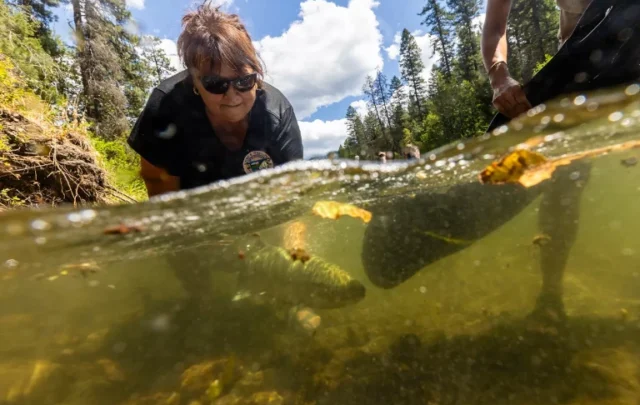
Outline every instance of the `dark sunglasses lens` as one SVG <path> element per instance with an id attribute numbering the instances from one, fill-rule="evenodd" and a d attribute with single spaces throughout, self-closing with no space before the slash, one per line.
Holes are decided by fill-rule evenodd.
<path id="1" fill-rule="evenodd" d="M 256 75 L 250 75 L 239 79 L 234 82 L 235 88 L 239 91 L 247 91 L 252 89 L 256 83 L 257 77 L 256 79 Z"/>
<path id="2" fill-rule="evenodd" d="M 206 78 L 202 78 L 202 82 L 203 86 L 207 92 L 214 94 L 224 94 L 227 90 L 229 86 L 229 82 L 224 80 L 217 80 L 213 78 L 208 78 L 204 77 Z"/>

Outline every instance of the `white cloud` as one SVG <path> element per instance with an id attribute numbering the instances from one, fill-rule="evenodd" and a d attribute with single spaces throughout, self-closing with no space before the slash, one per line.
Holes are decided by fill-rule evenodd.
<path id="1" fill-rule="evenodd" d="M 421 30 L 417 30 L 412 33 L 421 52 L 421 59 L 425 67 L 423 74 L 423 79 L 428 80 L 433 66 L 439 59 L 438 54 L 433 54 L 433 38 L 430 34 L 424 33 Z M 394 37 L 394 43 L 385 49 L 390 59 L 393 60 L 397 59 L 399 55 L 402 34 L 401 32 L 397 32 Z"/>
<path id="2" fill-rule="evenodd" d="M 475 28 L 478 33 L 481 33 L 484 22 L 486 15 L 486 13 L 482 13 L 477 17 L 472 20 L 472 24 L 473 24 Z"/>
<path id="3" fill-rule="evenodd" d="M 126 5 L 130 8 L 142 10 L 145 6 L 145 0 L 126 0 Z"/>
<path id="4" fill-rule="evenodd" d="M 343 144 L 347 136 L 347 119 L 338 119 L 340 120 L 327 121 L 315 120 L 310 122 L 306 121 L 300 121 L 299 124 L 302 136 L 305 159 L 320 155 L 325 155 L 331 151 L 337 151 L 340 145 Z"/>
<path id="5" fill-rule="evenodd" d="M 350 0 L 348 7 L 342 7 L 326 0 L 306 0 L 301 5 L 300 19 L 296 21 L 279 37 L 268 36 L 254 43 L 267 67 L 267 75 L 266 80 L 280 89 L 292 103 L 298 116 L 302 118 L 308 117 L 319 108 L 339 101 L 347 97 L 361 95 L 361 88 L 367 75 L 382 67 L 383 61 L 380 52 L 382 37 L 378 28 L 378 22 L 373 10 L 379 4 L 374 0 Z"/>
<path id="6" fill-rule="evenodd" d="M 213 6 L 217 6 L 228 7 L 233 3 L 233 0 L 213 0 L 212 3 Z"/>
<path id="7" fill-rule="evenodd" d="M 398 56 L 400 51 L 401 35 L 400 33 L 396 33 L 394 37 L 394 43 L 386 49 L 388 55 L 391 60 L 395 60 Z"/>
<path id="8" fill-rule="evenodd" d="M 356 111 L 361 118 L 362 119 L 364 119 L 368 112 L 368 104 L 366 100 L 360 100 L 353 102 L 350 104 Z"/>
<path id="9" fill-rule="evenodd" d="M 169 59 L 171 63 L 172 68 L 177 72 L 185 69 L 184 65 L 180 62 L 177 52 L 177 46 L 175 41 L 168 39 L 162 39 L 160 43 L 160 48 L 164 50 L 165 53 Z"/>

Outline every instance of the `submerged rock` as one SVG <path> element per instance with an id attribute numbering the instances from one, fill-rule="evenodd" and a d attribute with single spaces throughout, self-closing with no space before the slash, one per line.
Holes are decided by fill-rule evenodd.
<path id="1" fill-rule="evenodd" d="M 230 394 L 222 397 L 213 402 L 212 401 L 212 405 L 242 405 L 243 403 L 243 398 L 240 396 L 232 393 Z"/>
<path id="2" fill-rule="evenodd" d="M 258 392 L 253 394 L 250 399 L 246 403 L 246 405 L 284 405 L 284 399 L 278 392 L 274 391 L 269 392 Z"/>
<path id="3" fill-rule="evenodd" d="M 240 396 L 247 396 L 259 391 L 263 390 L 265 386 L 265 374 L 263 371 L 253 372 L 248 371 L 233 387 L 232 393 L 236 394 Z"/>
<path id="4" fill-rule="evenodd" d="M 217 359 L 219 360 L 209 361 L 193 365 L 184 371 L 181 378 L 181 390 L 188 393 L 203 393 L 209 388 L 212 382 L 220 378 L 222 375 L 228 368 L 233 366 L 228 359 Z"/>
<path id="5" fill-rule="evenodd" d="M 114 361 L 107 358 L 103 358 L 99 360 L 98 359 L 97 363 L 102 369 L 106 378 L 110 381 L 124 381 L 125 377 L 124 373 L 119 365 Z"/>
<path id="6" fill-rule="evenodd" d="M 162 392 L 144 396 L 135 395 L 124 403 L 121 405 L 181 405 L 180 399 L 181 401 L 180 394 L 175 392 L 169 393 Z"/>

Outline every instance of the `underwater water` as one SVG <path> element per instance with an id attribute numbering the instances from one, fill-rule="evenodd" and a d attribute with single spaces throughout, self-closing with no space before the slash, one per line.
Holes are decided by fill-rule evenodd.
<path id="1" fill-rule="evenodd" d="M 567 97 L 545 105 L 489 135 L 436 150 L 419 161 L 384 164 L 334 161 L 301 162 L 188 192 L 159 197 L 142 204 L 105 207 L 4 212 L 0 217 L 0 404 L 337 404 L 637 404 L 640 395 L 640 254 L 638 204 L 640 200 L 640 150 L 640 85 L 631 85 L 604 92 Z M 577 162 L 587 166 L 561 166 L 556 171 L 569 179 L 543 209 L 548 189 L 520 186 L 480 184 L 478 173 L 516 146 L 526 142 L 547 160 L 598 149 Z M 564 310 L 540 317 L 538 301 L 544 288 L 543 271 L 542 249 L 560 242 L 572 223 L 578 227 L 556 292 Z M 332 220 L 313 213 L 317 201 L 345 202 L 372 214 L 370 222 L 347 215 Z M 546 241 L 538 223 L 545 211 L 549 229 L 560 229 L 559 236 Z M 289 248 L 299 248 L 304 259 L 286 261 Z M 259 239 L 269 250 L 251 251 Z"/>

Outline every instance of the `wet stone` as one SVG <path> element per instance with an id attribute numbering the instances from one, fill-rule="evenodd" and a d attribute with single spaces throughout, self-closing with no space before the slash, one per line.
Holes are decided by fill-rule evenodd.
<path id="1" fill-rule="evenodd" d="M 214 380 L 223 372 L 227 363 L 227 359 L 219 359 L 221 360 L 210 361 L 193 365 L 183 372 L 181 379 L 181 389 L 186 392 L 193 393 L 200 393 L 206 391 Z"/>
<path id="2" fill-rule="evenodd" d="M 269 392 L 259 392 L 252 395 L 250 399 L 245 403 L 248 405 L 284 405 L 284 399 L 279 393 L 274 391 Z"/>
<path id="3" fill-rule="evenodd" d="M 262 371 L 254 372 L 248 371 L 234 386 L 232 392 L 240 396 L 245 396 L 250 395 L 263 389 L 265 385 L 265 373 Z"/>

